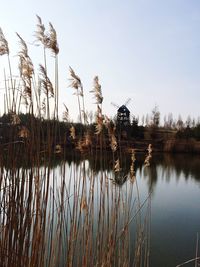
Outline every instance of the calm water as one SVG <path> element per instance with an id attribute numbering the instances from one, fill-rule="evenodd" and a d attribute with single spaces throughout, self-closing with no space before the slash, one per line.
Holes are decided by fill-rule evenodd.
<path id="1" fill-rule="evenodd" d="M 143 202 L 151 191 L 151 223 L 150 246 L 150 267 L 173 267 L 195 257 L 197 232 L 200 236 L 200 156 L 182 155 L 153 155 L 153 159 L 149 168 L 145 168 L 142 164 L 143 160 L 142 156 L 136 162 L 136 178 L 139 190 L 140 202 Z M 127 194 L 131 195 L 129 190 L 131 183 L 128 175 L 130 163 L 128 159 L 124 159 L 122 166 L 122 176 L 127 178 L 115 183 L 117 191 L 121 191 L 125 199 Z M 94 169 L 98 179 L 98 173 L 101 168 L 97 163 L 94 167 L 93 160 L 86 160 L 87 169 Z M 108 159 L 108 165 L 107 170 L 104 164 L 104 170 L 109 178 L 111 172 Z M 99 194 L 99 186 L 97 181 L 96 186 L 96 194 Z M 134 234 L 134 224 L 131 224 L 133 236 Z M 188 266 L 194 266 L 194 263 L 185 265 Z M 135 194 L 134 189 L 132 194 Z M 70 164 L 74 164 L 72 161 Z"/>
<path id="2" fill-rule="evenodd" d="M 150 266 L 155 267 L 164 266 L 168 267 L 175 266 L 185 261 L 195 257 L 196 241 L 197 232 L 200 233 L 200 156 L 195 156 L 183 155 L 167 156 L 155 158 L 150 169 L 146 174 L 142 171 L 138 171 L 137 174 L 140 190 L 144 193 L 147 188 L 152 188 L 151 219 L 151 247 Z M 194 263 L 190 264 L 185 266 L 194 266 Z"/>
<path id="3" fill-rule="evenodd" d="M 146 225 L 150 226 L 150 267 L 173 267 L 195 257 L 197 232 L 200 237 L 200 155 L 153 155 L 149 168 L 143 166 L 144 155 L 136 155 L 135 170 L 136 179 L 130 180 L 130 156 L 124 157 L 120 160 L 121 171 L 117 176 L 113 171 L 112 158 L 105 153 L 100 161 L 94 157 L 84 160 L 76 156 L 66 160 L 57 160 L 50 168 L 50 188 L 47 209 L 52 215 L 52 220 L 48 221 L 46 230 L 48 234 L 51 229 L 55 229 L 55 234 L 59 220 L 58 215 L 62 216 L 63 225 L 60 229 L 62 238 L 57 241 L 62 249 L 56 266 L 64 266 L 67 260 L 67 243 L 72 222 L 71 218 L 75 206 L 75 218 L 80 230 L 74 240 L 76 246 L 74 254 L 82 257 L 85 253 L 83 246 L 86 236 L 86 228 L 91 230 L 90 236 L 91 246 L 94 250 L 91 254 L 91 259 L 88 266 L 95 262 L 99 255 L 94 252 L 98 251 L 97 244 L 101 244 L 103 250 L 107 250 L 110 232 L 115 228 L 117 237 L 126 223 L 138 210 L 140 204 L 142 208 L 136 217 L 129 222 L 129 250 L 128 258 L 131 266 L 134 260 L 134 250 L 136 227 L 141 219 L 144 224 L 146 216 L 150 214 L 150 219 Z M 47 169 L 45 165 L 39 168 L 40 174 L 41 192 L 46 185 Z M 35 178 L 38 173 L 36 167 L 31 170 Z M 29 167 L 26 168 L 24 177 L 29 177 Z M 59 213 L 60 202 L 65 203 L 62 207 L 62 214 Z M 121 248 L 121 239 L 118 243 L 118 254 Z M 113 221 L 117 217 L 117 223 L 113 228 Z M 122 261 L 115 264 L 115 266 L 122 266 Z M 195 266 L 193 262 L 185 266 Z M 27 184 L 27 189 L 30 179 L 26 178 Z M 13 174 L 8 170 L 8 177 Z M 47 234 L 47 244 L 49 244 L 49 238 Z M 58 247 L 56 243 L 56 238 L 54 248 Z M 19 173 L 24 170 L 20 167 Z"/>

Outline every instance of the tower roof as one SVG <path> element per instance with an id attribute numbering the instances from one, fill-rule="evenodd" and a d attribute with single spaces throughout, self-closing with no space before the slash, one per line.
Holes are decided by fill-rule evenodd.
<path id="1" fill-rule="evenodd" d="M 130 112 L 128 108 L 124 105 L 123 105 L 119 107 L 118 112 L 123 113 L 131 114 L 130 113 Z"/>

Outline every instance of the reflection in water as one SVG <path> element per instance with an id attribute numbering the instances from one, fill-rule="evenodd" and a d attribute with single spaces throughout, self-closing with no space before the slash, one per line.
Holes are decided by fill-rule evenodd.
<path id="1" fill-rule="evenodd" d="M 136 180 L 130 179 L 131 155 L 123 155 L 119 158 L 120 162 L 120 172 L 113 172 L 113 154 L 106 153 L 103 157 L 92 156 L 88 157 L 77 154 L 69 154 L 63 158 L 57 154 L 47 162 L 45 156 L 41 157 L 39 166 L 28 161 L 14 161 L 14 168 L 8 164 L 1 167 L 1 191 L 0 195 L 1 207 L 1 221 L 0 244 L 4 249 L 1 253 L 2 259 L 11 266 L 37 266 L 92 266 L 96 265 L 115 266 L 129 265 L 140 266 L 148 266 L 150 251 L 150 267 L 157 267 L 164 266 L 171 267 L 192 257 L 193 245 L 192 240 L 200 228 L 199 186 L 200 180 L 200 160 L 199 156 L 183 155 L 153 154 L 149 167 L 144 167 L 145 154 L 136 154 L 135 168 Z M 150 221 L 151 216 L 151 239 L 149 239 Z M 4 250 L 10 253 L 10 258 L 5 255 Z M 176 247 L 183 252 L 179 255 Z M 151 240 L 151 249 L 148 241 Z M 151 197 L 147 198 L 151 192 Z"/>
<path id="2" fill-rule="evenodd" d="M 175 175 L 177 182 L 183 173 L 185 180 L 192 179 L 196 180 L 196 181 L 200 182 L 200 158 L 198 155 L 178 154 L 172 155 L 165 153 L 167 154 L 153 154 L 150 164 L 150 168 L 143 168 L 144 158 L 145 160 L 145 154 L 140 154 L 136 155 L 135 171 L 140 173 L 141 175 L 143 170 L 144 176 L 148 181 L 149 191 L 153 190 L 156 185 L 158 179 L 165 179 L 169 183 L 171 178 L 172 180 Z M 126 182 L 128 176 L 130 172 L 131 159 L 129 154 L 128 156 L 124 157 L 120 160 L 120 165 L 122 169 L 120 173 L 115 175 L 117 184 L 121 185 Z M 92 169 L 97 173 L 101 171 L 101 168 L 108 171 L 113 171 L 112 160 L 112 155 L 107 155 L 107 159 L 105 161 L 103 166 L 100 165 L 100 159 L 94 164 L 93 158 L 88 158 L 89 166 Z M 159 174 L 158 178 L 158 169 L 163 169 Z"/>
<path id="3" fill-rule="evenodd" d="M 143 206 L 143 210 L 140 209 L 140 203 L 136 183 L 130 182 L 122 168 L 118 177 L 112 170 L 112 160 L 107 156 L 100 159 L 81 157 L 72 154 L 71 157 L 63 159 L 56 156 L 48 161 L 39 156 L 31 165 L 28 160 L 20 165 L 15 157 L 10 168 L 9 164 L 1 167 L 1 187 L 0 196 L 1 208 L 0 255 L 3 266 L 103 266 L 117 266 L 128 265 L 134 263 L 147 265 L 148 257 L 140 258 L 143 254 L 147 255 L 149 245 L 148 241 L 142 242 L 147 233 L 147 227 L 149 220 L 149 214 L 145 212 L 149 210 L 148 200 Z M 130 232 L 134 228 L 134 234 L 130 239 Z M 121 166 L 125 166 L 126 159 Z M 129 250 L 130 243 L 133 250 Z M 40 166 L 36 160 L 40 160 Z M 136 253 L 138 249 L 140 253 Z"/>
<path id="4" fill-rule="evenodd" d="M 156 184 L 157 178 L 157 168 L 160 167 L 162 168 L 162 177 L 167 179 L 170 183 L 170 177 L 172 177 L 175 171 L 177 181 L 182 173 L 183 173 L 186 180 L 192 177 L 195 181 L 200 181 L 200 159 L 199 155 L 177 154 L 172 155 L 167 153 L 161 154 L 153 154 L 150 164 L 150 168 L 146 168 L 144 174 L 149 180 L 149 186 L 150 188 Z M 96 173 L 104 171 L 113 171 L 113 157 L 112 153 L 105 153 L 101 156 L 97 155 L 84 156 L 79 153 L 68 152 L 63 158 L 63 155 L 55 155 L 50 159 L 45 157 L 45 155 L 41 156 L 40 163 L 41 166 L 45 166 L 47 161 L 49 167 L 53 169 L 58 166 L 63 162 L 67 162 L 69 166 L 74 165 L 80 165 L 82 161 L 87 160 L 89 164 L 89 168 Z M 119 181 L 119 184 L 123 184 L 130 172 L 131 159 L 131 155 L 124 154 L 118 159 L 120 160 L 121 174 L 121 180 L 117 174 L 116 177 L 116 181 Z M 139 152 L 136 156 L 135 167 L 135 171 L 142 171 L 145 158 L 145 154 Z M 17 157 L 15 163 L 18 168 L 22 167 L 28 169 L 33 165 L 33 161 L 23 160 L 23 157 Z M 12 165 L 9 166 L 9 161 L 4 160 L 6 163 L 5 167 L 8 169 L 12 167 Z"/>

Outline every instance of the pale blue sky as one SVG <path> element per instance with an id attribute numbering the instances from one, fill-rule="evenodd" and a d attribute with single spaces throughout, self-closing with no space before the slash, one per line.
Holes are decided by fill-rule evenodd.
<path id="1" fill-rule="evenodd" d="M 111 101 L 122 105 L 128 97 L 132 98 L 129 108 L 132 114 L 139 115 L 150 113 L 153 107 L 157 104 L 162 116 L 172 112 L 176 118 L 180 114 L 185 118 L 189 115 L 196 117 L 200 114 L 199 104 L 200 94 L 200 1 L 196 0 L 112 0 L 60 0 L 55 1 L 37 0 L 19 0 L 15 1 L 8 0 L 1 3 L 0 18 L 0 24 L 9 43 L 12 56 L 16 55 L 18 48 L 18 41 L 15 35 L 16 30 L 29 44 L 34 40 L 33 34 L 37 20 L 35 14 L 39 15 L 45 24 L 51 21 L 57 31 L 60 50 L 59 56 L 60 96 L 60 103 L 65 102 L 69 109 L 72 118 L 77 119 L 76 101 L 73 90 L 67 87 L 69 75 L 68 66 L 72 67 L 81 78 L 84 86 L 88 110 L 95 110 L 94 100 L 89 92 L 92 88 L 94 75 L 98 75 L 101 82 L 104 99 L 103 105 L 104 113 L 113 116 L 117 110 L 110 105 Z M 30 53 L 36 62 L 42 62 L 40 48 L 29 46 Z M 0 80 L 3 81 L 3 75 Z"/>

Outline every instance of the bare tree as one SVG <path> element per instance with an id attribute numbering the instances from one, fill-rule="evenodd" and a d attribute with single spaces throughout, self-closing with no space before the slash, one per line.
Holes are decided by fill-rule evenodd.
<path id="1" fill-rule="evenodd" d="M 190 128 L 191 128 L 192 124 L 192 120 L 190 115 L 189 114 L 186 120 L 186 126 Z"/>
<path id="2" fill-rule="evenodd" d="M 156 104 L 152 111 L 151 120 L 151 122 L 152 126 L 157 127 L 159 126 L 160 120 L 160 113 L 157 105 Z"/>
<path id="3" fill-rule="evenodd" d="M 176 126 L 178 130 L 179 130 L 183 129 L 184 125 L 184 123 L 180 114 L 178 117 L 177 123 L 176 121 Z"/>
<path id="4" fill-rule="evenodd" d="M 173 114 L 171 113 L 169 113 L 168 116 L 167 122 L 167 126 L 168 128 L 172 128 L 173 124 L 173 120 L 174 122 L 173 118 Z"/>

